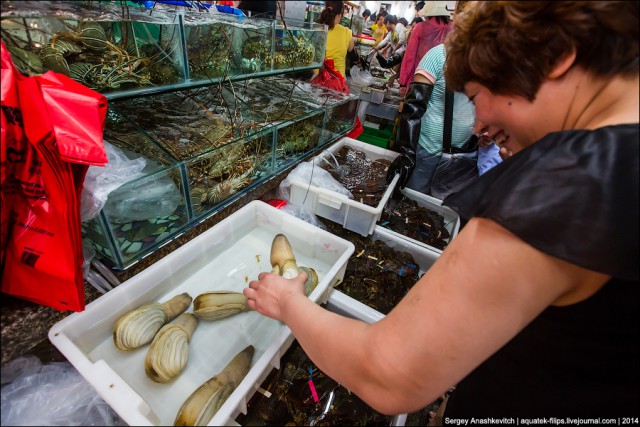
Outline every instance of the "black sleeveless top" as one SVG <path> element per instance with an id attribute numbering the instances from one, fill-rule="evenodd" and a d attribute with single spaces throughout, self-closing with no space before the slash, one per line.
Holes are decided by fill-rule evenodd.
<path id="1" fill-rule="evenodd" d="M 463 219 L 482 217 L 491 219 L 540 251 L 588 269 L 611 275 L 612 279 L 595 294 L 582 302 L 564 307 L 549 307 L 508 343 L 460 382 L 450 398 L 445 411 L 445 418 L 498 417 L 588 417 L 636 417 L 640 416 L 639 285 L 639 124 L 603 127 L 594 131 L 581 130 L 552 133 L 495 167 L 463 190 L 448 197 L 443 203 L 458 212 Z"/>

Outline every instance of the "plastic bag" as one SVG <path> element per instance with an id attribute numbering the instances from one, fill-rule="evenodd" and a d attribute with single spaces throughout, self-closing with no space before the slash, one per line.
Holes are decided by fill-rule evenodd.
<path id="1" fill-rule="evenodd" d="M 432 178 L 430 188 L 432 196 L 439 199 L 444 200 L 448 195 L 458 191 L 463 188 L 478 177 L 477 158 L 477 152 L 472 153 L 457 153 L 455 154 L 443 153 Z"/>
<path id="2" fill-rule="evenodd" d="M 305 221 L 308 223 L 320 228 L 326 230 L 326 226 L 317 218 L 319 217 L 303 206 L 295 205 L 288 203 L 278 209 L 289 214 Z"/>
<path id="3" fill-rule="evenodd" d="M 321 167 L 310 161 L 298 164 L 279 185 L 278 190 L 279 197 L 290 203 L 290 189 L 292 180 L 300 181 L 322 188 L 337 192 L 346 196 L 352 200 L 354 196 L 328 172 Z"/>
<path id="4" fill-rule="evenodd" d="M 2 267 L 1 290 L 6 293 L 62 311 L 83 311 L 85 304 L 84 283 L 82 271 L 83 254 L 81 240 L 79 199 L 88 165 L 103 165 L 108 161 L 102 139 L 108 102 L 104 96 L 63 75 L 51 72 L 28 78 L 17 71 L 3 42 L 1 44 L 2 89 L 0 102 L 2 107 L 1 184 L 2 219 L 1 224 L 1 257 Z"/>
<path id="5" fill-rule="evenodd" d="M 366 87 L 371 85 L 375 83 L 375 79 L 368 70 L 363 70 L 357 65 L 353 65 L 350 71 L 351 80 L 355 85 Z"/>
<path id="6" fill-rule="evenodd" d="M 23 357 L 8 362 L 2 369 L 1 410 L 1 425 L 38 425 L 45 426 L 49 425 L 86 426 L 96 425 L 107 426 L 123 426 L 127 425 L 108 405 L 69 362 L 54 362 L 44 365 L 34 356 Z"/>
<path id="7" fill-rule="evenodd" d="M 311 80 L 310 84 L 318 85 L 349 94 L 349 90 L 344 76 L 339 71 L 335 70 L 334 61 L 325 57 L 322 69 L 320 68 L 318 75 Z"/>
<path id="8" fill-rule="evenodd" d="M 81 194 L 81 218 L 83 222 L 90 220 L 97 216 L 105 204 L 110 193 L 126 183 L 144 175 L 143 170 L 145 168 L 146 162 L 144 158 L 140 157 L 133 159 L 129 159 L 121 149 L 105 141 L 103 141 L 109 162 L 105 167 L 90 166 L 88 170 L 84 182 L 84 187 Z"/>
<path id="9" fill-rule="evenodd" d="M 133 221 L 139 221 L 171 215 L 175 212 L 182 200 L 182 194 L 174 181 L 164 171 L 135 181 L 122 186 L 110 193 L 107 202 L 103 208 L 105 213 L 111 221 L 118 223 L 127 223 Z"/>

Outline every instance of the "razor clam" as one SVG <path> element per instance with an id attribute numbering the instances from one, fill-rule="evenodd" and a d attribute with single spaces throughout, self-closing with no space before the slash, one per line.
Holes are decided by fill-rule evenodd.
<path id="1" fill-rule="evenodd" d="M 272 273 L 278 274 L 288 279 L 296 277 L 299 273 L 297 263 L 290 244 L 286 236 L 282 234 L 277 234 L 272 242 L 270 256 L 270 260 L 272 267 Z"/>
<path id="2" fill-rule="evenodd" d="M 174 423 L 175 426 L 184 426 L 207 425 L 222 405 L 240 383 L 249 371 L 254 352 L 254 347 L 251 344 L 239 353 L 225 366 L 223 370 L 204 383 L 190 395 L 180 408 Z"/>
<path id="3" fill-rule="evenodd" d="M 163 326 L 154 337 L 145 359 L 145 372 L 154 382 L 165 383 L 171 381 L 179 375 L 187 364 L 189 355 L 189 342 L 193 333 L 197 326 L 198 320 L 192 313 L 183 313 L 173 321 Z"/>
<path id="4" fill-rule="evenodd" d="M 133 350 L 152 341 L 155 335 L 165 323 L 172 320 L 185 311 L 191 303 L 192 299 L 190 295 L 185 292 L 172 298 L 164 303 L 153 302 L 144 304 L 120 317 L 114 324 L 113 337 L 114 343 L 120 350 L 127 351 Z"/>
<path id="5" fill-rule="evenodd" d="M 313 268 L 301 266 L 297 268 L 302 272 L 303 271 L 307 273 L 307 278 L 304 285 L 305 294 L 307 297 L 310 295 L 317 285 L 319 280 L 316 272 Z"/>
<path id="6" fill-rule="evenodd" d="M 194 300 L 194 315 L 200 319 L 209 321 L 221 319 L 235 314 L 244 311 L 248 309 L 246 298 L 241 292 L 226 291 L 212 291 L 203 293 L 197 296 Z"/>
<path id="7" fill-rule="evenodd" d="M 305 271 L 308 276 L 304 286 L 306 296 L 309 296 L 318 283 L 318 276 L 314 269 L 307 267 L 298 267 L 292 248 L 287 238 L 282 234 L 277 234 L 273 241 L 271 248 L 270 260 L 272 265 L 272 273 L 278 274 L 288 279 L 296 277 L 301 271 Z"/>

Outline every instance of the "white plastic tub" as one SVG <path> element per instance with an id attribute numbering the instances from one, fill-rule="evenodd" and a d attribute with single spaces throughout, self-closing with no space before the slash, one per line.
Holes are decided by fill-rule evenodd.
<path id="1" fill-rule="evenodd" d="M 344 316 L 364 321 L 368 323 L 374 323 L 383 318 L 384 315 L 366 306 L 338 291 L 334 289 L 330 289 L 328 298 L 325 307 L 328 310 Z M 395 426 L 404 426 L 406 422 L 407 414 L 401 414 L 394 416 L 390 425 Z M 294 339 L 286 341 L 278 352 L 278 365 L 277 369 L 279 369 L 279 362 L 293 343 Z M 241 414 L 247 414 L 247 407 L 239 407 L 232 411 L 234 420 Z M 264 378 L 256 385 L 260 385 L 272 370 L 272 369 L 264 373 Z M 235 420 L 233 425 L 239 425 Z"/>
<path id="2" fill-rule="evenodd" d="M 374 323 L 385 317 L 383 314 L 338 291 L 332 288 L 329 293 L 329 297 L 326 304 L 326 308 L 330 311 L 337 313 L 341 315 L 364 321 L 368 323 Z M 394 416 L 391 425 L 394 426 L 402 426 L 406 425 L 406 421 L 408 414 L 405 413 Z"/>
<path id="3" fill-rule="evenodd" d="M 408 252 L 413 256 L 414 260 L 419 267 L 419 274 L 420 276 L 426 272 L 435 262 L 442 252 L 443 251 L 438 251 L 431 247 L 426 247 L 426 245 L 418 245 L 409 239 L 403 238 L 397 233 L 392 232 L 386 228 L 376 225 L 374 232 L 371 237 L 374 240 L 380 240 L 395 250 L 400 251 Z"/>
<path id="4" fill-rule="evenodd" d="M 202 292 L 213 290 L 242 291 L 261 271 L 271 271 L 269 257 L 272 239 L 278 233 L 286 234 L 300 265 L 313 267 L 319 275 L 319 284 L 310 296 L 311 300 L 320 304 L 327 300 L 330 288 L 344 276 L 347 262 L 354 250 L 353 244 L 260 201 L 253 201 L 191 241 L 88 305 L 84 311 L 72 314 L 54 325 L 49 332 L 49 339 L 128 425 L 173 425 L 179 407 L 197 387 L 223 369 L 233 356 L 250 344 L 256 347 L 251 368 L 245 378 L 211 420 L 209 425 L 222 425 L 233 423 L 233 413 L 237 408 L 242 409 L 271 369 L 278 366 L 282 347 L 293 340 L 290 330 L 283 324 L 252 311 L 240 313 L 218 321 L 200 321 L 190 343 L 188 365 L 177 379 L 167 384 L 158 384 L 149 379 L 144 372 L 144 361 L 149 345 L 130 352 L 119 351 L 113 344 L 112 333 L 114 323 L 120 316 L 144 303 L 154 301 L 163 302 L 180 293 L 187 292 L 194 298 Z M 193 312 L 192 304 L 186 312 Z"/>
<path id="5" fill-rule="evenodd" d="M 451 236 L 447 239 L 443 239 L 448 243 L 458 234 L 460 226 L 460 217 L 456 212 L 446 206 L 442 206 L 442 200 L 432 197 L 408 188 L 406 188 L 399 191 L 409 198 L 416 201 L 419 206 L 432 210 L 443 216 L 445 227 Z M 384 229 L 389 233 L 418 246 L 440 253 L 442 253 L 442 250 L 389 229 Z M 377 227 L 383 228 L 379 224 Z"/>
<path id="6" fill-rule="evenodd" d="M 436 261 L 441 253 L 425 247 L 417 245 L 405 239 L 400 238 L 397 233 L 393 233 L 382 227 L 376 226 L 371 237 L 374 240 L 381 240 L 390 247 L 398 251 L 408 252 L 412 255 L 415 262 L 419 267 L 419 275 L 422 276 Z M 365 316 L 368 322 L 372 323 L 383 318 L 384 314 L 349 296 L 336 289 L 330 290 L 330 306 L 335 308 L 336 313 L 343 314 L 347 308 L 356 309 L 363 316 Z"/>
<path id="7" fill-rule="evenodd" d="M 318 187 L 307 182 L 291 179 L 290 202 L 295 205 L 304 206 L 309 210 L 319 216 L 340 224 L 345 228 L 365 236 L 370 235 L 381 215 L 384 207 L 392 194 L 399 179 L 397 174 L 387 188 L 377 207 L 366 205 L 334 191 Z M 346 145 L 365 153 L 367 158 L 374 160 L 383 159 L 393 161 L 400 153 L 385 149 L 360 141 L 345 137 L 312 159 L 315 165 L 322 166 L 322 158 L 330 159 L 329 152 L 333 154 Z"/>

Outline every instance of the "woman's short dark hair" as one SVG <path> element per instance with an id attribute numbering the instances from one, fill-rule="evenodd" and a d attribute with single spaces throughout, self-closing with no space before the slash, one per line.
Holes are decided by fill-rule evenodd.
<path id="1" fill-rule="evenodd" d="M 408 21 L 403 17 L 402 17 L 398 19 L 398 22 L 405 26 L 409 25 L 408 24 Z"/>
<path id="2" fill-rule="evenodd" d="M 321 13 L 318 19 L 318 23 L 327 25 L 329 29 L 333 28 L 335 24 L 335 18 L 337 15 L 341 15 L 344 9 L 344 1 L 325 1 L 325 9 Z"/>
<path id="3" fill-rule="evenodd" d="M 362 17 L 366 18 L 371 15 L 371 11 L 369 9 L 365 9 L 362 14 Z"/>
<path id="4" fill-rule="evenodd" d="M 455 17 L 454 28 L 445 41 L 447 52 L 445 80 L 454 91 L 462 91 L 467 82 L 476 82 L 486 87 L 495 94 L 523 96 L 532 101 L 545 78 L 557 63 L 572 52 L 576 52 L 575 65 L 597 76 L 628 75 L 639 75 L 639 31 L 638 27 L 639 5 L 638 1 L 536 1 L 496 2 L 490 1 L 471 4 Z"/>
<path id="5" fill-rule="evenodd" d="M 398 21 L 395 15 L 387 15 L 384 20 L 383 23 L 386 24 L 388 23 L 393 24 L 397 24 Z"/>
<path id="6" fill-rule="evenodd" d="M 413 18 L 413 19 L 410 24 L 413 25 L 417 24 L 424 21 L 421 17 L 417 17 Z"/>

